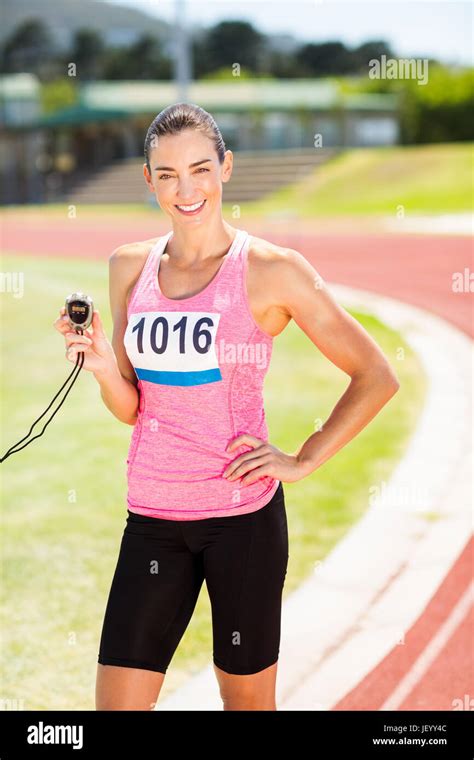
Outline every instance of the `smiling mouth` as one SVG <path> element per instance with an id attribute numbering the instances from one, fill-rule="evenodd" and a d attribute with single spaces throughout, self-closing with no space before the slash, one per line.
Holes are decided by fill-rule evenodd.
<path id="1" fill-rule="evenodd" d="M 176 205 L 176 208 L 182 213 L 188 215 L 194 214 L 200 211 L 203 207 L 207 199 L 204 200 L 195 204 L 185 205 Z"/>

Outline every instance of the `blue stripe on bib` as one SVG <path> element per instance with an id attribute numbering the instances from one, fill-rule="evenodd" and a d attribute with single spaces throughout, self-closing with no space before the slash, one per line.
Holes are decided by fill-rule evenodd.
<path id="1" fill-rule="evenodd" d="M 222 380 L 222 376 L 219 368 L 200 371 L 165 371 L 134 368 L 139 379 L 156 384 L 180 386 L 191 386 L 204 384 Z"/>

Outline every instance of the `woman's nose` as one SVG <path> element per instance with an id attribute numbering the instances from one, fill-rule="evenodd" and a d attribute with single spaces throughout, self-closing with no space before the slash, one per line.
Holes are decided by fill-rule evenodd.
<path id="1" fill-rule="evenodd" d="M 195 189 L 194 182 L 190 179 L 183 179 L 178 181 L 178 190 L 177 194 L 179 198 L 183 201 L 188 200 L 193 200 L 195 193 Z"/>

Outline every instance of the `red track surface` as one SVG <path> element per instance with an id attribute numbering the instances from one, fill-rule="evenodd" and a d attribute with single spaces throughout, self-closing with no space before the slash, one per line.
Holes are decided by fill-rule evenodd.
<path id="1" fill-rule="evenodd" d="M 381 293 L 429 310 L 450 322 L 470 336 L 474 335 L 472 292 L 455 293 L 452 286 L 453 273 L 474 270 L 472 239 L 466 236 L 386 235 L 348 234 L 315 234 L 293 231 L 289 222 L 287 232 L 274 231 L 268 226 L 247 228 L 251 232 L 281 245 L 292 247 L 304 254 L 326 280 Z M 165 232 L 167 228 L 152 221 L 103 217 L 68 220 L 33 215 L 22 220 L 16 213 L 2 217 L 3 249 L 37 255 L 75 256 L 106 260 L 114 248 L 123 243 L 155 237 Z M 404 644 L 395 647 L 373 671 L 335 706 L 335 710 L 378 710 L 423 653 L 452 612 L 473 577 L 473 541 L 467 545 L 417 621 L 405 635 Z M 465 709 L 474 709 L 473 620 L 471 608 L 445 642 L 437 655 L 397 709 L 432 710 L 453 710 L 453 699 L 461 699 Z"/>
<path id="2" fill-rule="evenodd" d="M 472 539 L 468 544 L 427 606 L 424 612 L 405 635 L 403 644 L 396 646 L 374 670 L 332 709 L 338 710 L 378 710 L 395 689 L 401 680 L 410 670 L 453 610 L 473 579 L 473 553 L 474 543 Z M 474 709 L 473 670 L 474 666 L 473 637 L 473 608 L 471 599 L 471 606 L 461 623 L 447 640 L 434 660 L 397 708 L 403 710 L 453 710 L 453 700 L 460 699 L 462 704 L 467 704 L 466 694 L 473 700 L 472 709 Z"/>

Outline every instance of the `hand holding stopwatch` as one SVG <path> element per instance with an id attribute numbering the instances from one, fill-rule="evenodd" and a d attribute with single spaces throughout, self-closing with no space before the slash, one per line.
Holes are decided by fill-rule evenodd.
<path id="1" fill-rule="evenodd" d="M 24 448 L 37 438 L 41 436 L 46 428 L 62 405 L 77 377 L 84 363 L 84 351 L 78 352 L 76 363 L 71 373 L 54 397 L 47 408 L 37 420 L 32 425 L 27 435 L 11 447 L 0 460 L 0 464 L 11 455 Z M 80 292 L 70 294 L 66 299 L 64 310 L 70 328 L 78 334 L 82 335 L 84 331 L 91 324 L 94 311 L 93 302 L 90 297 Z M 41 432 L 35 436 L 18 448 L 19 444 L 26 440 L 30 435 L 34 427 L 50 408 L 58 396 L 73 376 L 72 381 L 61 402 L 44 426 Z"/>

